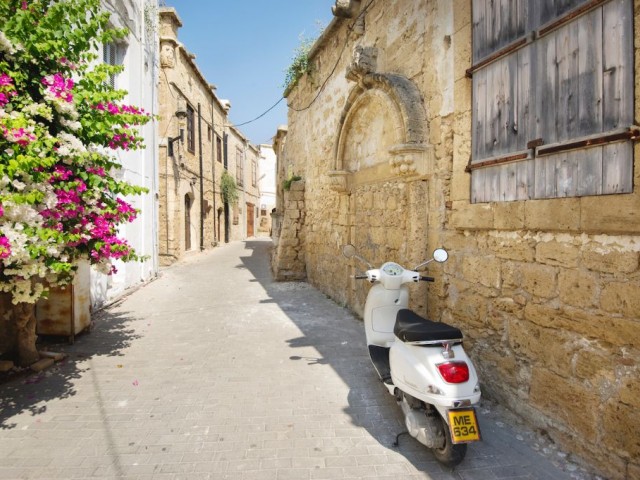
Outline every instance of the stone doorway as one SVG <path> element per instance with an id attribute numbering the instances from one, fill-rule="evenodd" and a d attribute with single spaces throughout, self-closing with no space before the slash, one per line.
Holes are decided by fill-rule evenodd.
<path id="1" fill-rule="evenodd" d="M 426 113 L 418 88 L 407 78 L 397 74 L 376 72 L 376 48 L 357 47 L 354 57 L 354 62 L 347 71 L 347 78 L 355 84 L 349 94 L 339 122 L 335 152 L 334 170 L 328 173 L 334 191 L 348 196 L 348 201 L 341 201 L 342 214 L 348 219 L 346 243 L 353 243 L 361 255 L 377 266 L 386 261 L 395 261 L 410 268 L 425 260 L 430 247 L 427 240 L 429 232 L 429 186 L 432 170 L 432 149 L 427 144 Z M 347 295 L 347 301 L 355 311 L 362 312 L 368 286 L 356 281 Z M 426 309 L 426 294 L 414 295 L 413 308 L 422 314 Z"/>
<path id="2" fill-rule="evenodd" d="M 247 237 L 251 237 L 255 236 L 255 205 L 251 203 L 246 203 L 247 219 Z"/>
<path id="3" fill-rule="evenodd" d="M 190 251 L 192 247 L 191 236 L 191 212 L 192 202 L 189 194 L 186 194 L 184 198 L 184 211 L 185 216 L 184 221 L 185 229 L 184 233 L 185 243 L 185 251 Z"/>

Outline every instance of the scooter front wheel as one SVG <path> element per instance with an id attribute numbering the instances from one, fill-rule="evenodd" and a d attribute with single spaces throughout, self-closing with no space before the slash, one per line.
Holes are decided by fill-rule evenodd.
<path id="1" fill-rule="evenodd" d="M 434 455 L 439 462 L 445 466 L 452 468 L 461 463 L 466 454 L 467 448 L 467 444 L 454 444 L 452 441 L 448 425 L 442 417 L 440 417 L 441 427 L 442 427 L 445 439 L 445 443 L 443 447 L 438 449 L 433 449 Z"/>

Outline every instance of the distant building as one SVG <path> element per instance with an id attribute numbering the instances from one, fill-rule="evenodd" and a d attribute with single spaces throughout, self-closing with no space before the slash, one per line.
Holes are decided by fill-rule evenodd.
<path id="1" fill-rule="evenodd" d="M 229 124 L 227 115 L 231 105 L 229 101 L 218 98 L 214 86 L 208 82 L 196 64 L 195 58 L 178 39 L 178 31 L 182 23 L 175 9 L 166 7 L 159 10 L 160 28 L 160 125 L 159 244 L 160 262 L 164 265 L 170 264 L 187 254 L 211 248 L 219 243 L 242 239 L 253 235 L 258 198 L 257 179 L 257 150 L 239 130 Z M 222 175 L 226 170 L 234 181 L 239 199 L 237 203 L 226 203 L 221 190 Z"/>
<path id="2" fill-rule="evenodd" d="M 259 162 L 258 166 L 259 174 L 258 183 L 260 194 L 259 221 L 257 230 L 259 235 L 270 235 L 272 224 L 271 214 L 276 205 L 276 156 L 272 146 L 267 144 L 261 144 L 259 147 Z"/>
<path id="3" fill-rule="evenodd" d="M 255 236 L 258 214 L 259 199 L 258 178 L 259 173 L 258 166 L 259 153 L 257 148 L 249 142 L 247 138 L 236 128 L 232 126 L 228 129 L 228 172 L 235 180 L 238 191 L 238 203 L 229 206 L 231 213 L 231 220 L 227 230 L 227 241 L 240 240 Z"/>

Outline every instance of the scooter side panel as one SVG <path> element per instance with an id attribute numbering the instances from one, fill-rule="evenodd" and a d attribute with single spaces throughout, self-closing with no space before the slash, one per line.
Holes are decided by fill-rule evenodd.
<path id="1" fill-rule="evenodd" d="M 452 407 L 454 401 L 467 400 L 474 404 L 480 400 L 480 392 L 473 392 L 479 381 L 474 367 L 461 345 L 455 345 L 452 349 L 455 356 L 454 361 L 465 361 L 469 367 L 469 380 L 461 384 L 450 384 L 444 381 L 438 370 L 437 365 L 449 361 L 442 356 L 442 348 L 433 346 L 428 347 L 422 346 L 409 345 L 397 340 L 390 349 L 390 361 L 393 383 L 400 389 L 413 396 L 430 404 L 448 407 Z M 443 394 L 430 393 L 436 389 Z"/>
<path id="2" fill-rule="evenodd" d="M 396 315 L 399 310 L 408 307 L 408 289 L 404 286 L 397 290 L 388 290 L 376 283 L 372 288 L 368 296 L 365 308 L 365 331 L 368 345 L 375 345 L 389 347 L 392 345 L 396 338 L 393 332 L 396 320 Z"/>

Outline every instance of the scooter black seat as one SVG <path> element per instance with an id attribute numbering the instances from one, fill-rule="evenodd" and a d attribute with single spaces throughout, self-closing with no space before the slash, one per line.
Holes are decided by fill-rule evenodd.
<path id="1" fill-rule="evenodd" d="M 457 328 L 441 322 L 435 322 L 424 318 L 409 309 L 402 309 L 398 311 L 394 328 L 394 333 L 402 342 L 441 341 L 461 341 L 463 337 L 462 332 Z"/>

